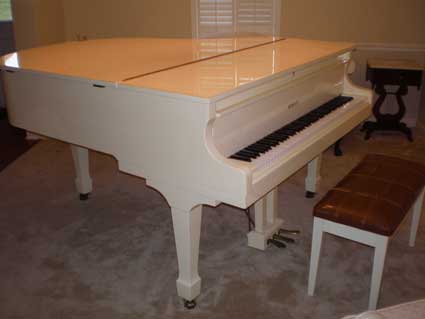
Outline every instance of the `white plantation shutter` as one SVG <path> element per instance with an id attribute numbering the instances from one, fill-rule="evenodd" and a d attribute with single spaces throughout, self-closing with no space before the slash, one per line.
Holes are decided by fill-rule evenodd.
<path id="1" fill-rule="evenodd" d="M 194 20 L 193 31 L 194 37 L 202 38 L 211 37 L 219 37 L 250 34 L 277 35 L 280 23 L 280 4 L 281 0 L 193 0 L 193 22 Z"/>
<path id="2" fill-rule="evenodd" d="M 273 33 L 274 15 L 273 17 L 274 1 L 272 0 L 238 0 L 237 17 L 237 33 L 250 33 L 265 34 L 272 35 Z"/>
<path id="3" fill-rule="evenodd" d="M 254 34 L 269 35 L 277 36 L 280 24 L 281 0 L 192 0 L 193 37 L 198 38 L 223 38 L 201 43 L 200 51 L 201 57 L 207 57 L 222 50 L 227 53 L 232 50 L 235 44 L 233 40 L 224 38 L 239 35 L 250 35 Z M 232 60 L 232 56 L 224 56 L 220 59 L 214 59 L 206 60 L 201 64 L 199 85 L 203 90 L 214 89 L 219 85 L 224 89 L 229 89 L 233 88 L 235 84 L 240 85 L 252 81 L 252 73 L 245 74 L 241 71 L 235 68 Z M 262 68 L 273 68 L 273 58 L 260 61 L 254 52 L 251 57 L 246 53 L 246 60 L 256 64 L 262 63 Z"/>
<path id="4" fill-rule="evenodd" d="M 234 31 L 234 5 L 233 0 L 199 0 L 199 34 L 204 35 L 201 37 L 215 36 L 219 36 L 228 34 L 232 34 Z"/>

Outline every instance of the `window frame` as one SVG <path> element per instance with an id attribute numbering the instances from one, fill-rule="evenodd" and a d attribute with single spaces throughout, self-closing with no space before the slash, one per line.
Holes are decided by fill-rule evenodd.
<path id="1" fill-rule="evenodd" d="M 10 10 L 10 16 L 6 19 L 4 19 L 0 17 L 0 22 L 3 23 L 7 23 L 13 21 L 12 5 L 12 1 L 10 0 L 5 0 L 9 2 Z"/>

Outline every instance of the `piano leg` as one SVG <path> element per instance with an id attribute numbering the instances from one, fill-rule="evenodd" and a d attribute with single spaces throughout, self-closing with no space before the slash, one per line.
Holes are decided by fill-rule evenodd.
<path id="1" fill-rule="evenodd" d="M 265 196 L 259 200 L 254 204 L 255 222 L 255 229 L 248 233 L 248 246 L 261 250 L 265 250 L 267 246 L 268 241 L 273 238 L 273 235 L 277 234 L 283 223 L 283 220 L 277 218 L 278 197 L 278 193 L 277 188 L 275 188 Z"/>
<path id="2" fill-rule="evenodd" d="M 315 195 L 317 188 L 317 186 L 320 180 L 320 172 L 322 157 L 321 153 L 319 156 L 318 156 L 308 163 L 308 167 L 307 169 L 308 171 L 307 176 L 305 180 L 306 196 L 308 198 L 313 198 Z"/>
<path id="3" fill-rule="evenodd" d="M 89 169 L 89 153 L 88 149 L 73 145 L 71 145 L 71 150 L 74 162 L 75 169 L 76 175 L 75 183 L 78 193 L 79 191 L 80 200 L 87 200 L 89 195 L 92 191 L 92 180 L 90 176 Z"/>
<path id="4" fill-rule="evenodd" d="M 201 282 L 198 272 L 198 265 L 199 247 L 201 226 L 202 210 L 202 205 L 198 205 L 190 210 L 185 210 L 171 206 L 173 224 L 177 254 L 179 271 L 179 275 L 177 281 L 177 287 L 178 295 L 184 299 L 186 308 L 190 309 L 196 307 L 195 298 L 200 294 Z"/>

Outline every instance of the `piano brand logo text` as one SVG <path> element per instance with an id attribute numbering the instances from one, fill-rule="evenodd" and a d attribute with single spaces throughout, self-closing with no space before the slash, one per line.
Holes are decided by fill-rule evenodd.
<path id="1" fill-rule="evenodd" d="M 291 103 L 290 103 L 287 108 L 289 109 L 287 110 L 289 110 L 295 107 L 298 103 L 298 101 L 296 101 Z"/>

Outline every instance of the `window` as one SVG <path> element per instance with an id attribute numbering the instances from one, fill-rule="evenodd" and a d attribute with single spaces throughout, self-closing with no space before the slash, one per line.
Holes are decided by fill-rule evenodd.
<path id="1" fill-rule="evenodd" d="M 11 0 L 0 0 L 0 21 L 8 21 L 12 20 L 11 4 Z"/>
<path id="2" fill-rule="evenodd" d="M 258 34 L 278 36 L 280 28 L 281 6 L 281 0 L 192 0 L 192 33 L 194 38 L 222 37 L 236 35 Z"/>

